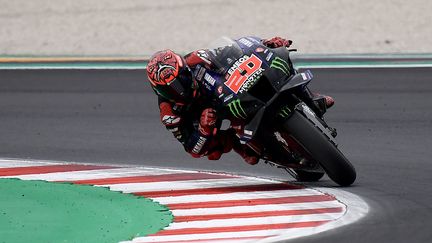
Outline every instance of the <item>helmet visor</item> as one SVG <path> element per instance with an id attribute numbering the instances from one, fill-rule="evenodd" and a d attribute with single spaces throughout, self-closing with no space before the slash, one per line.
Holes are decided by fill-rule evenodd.
<path id="1" fill-rule="evenodd" d="M 171 101 L 178 103 L 187 103 L 191 97 L 193 89 L 192 84 L 193 83 L 191 71 L 187 68 L 183 68 L 177 77 L 165 85 L 159 85 L 153 88 L 157 94 Z"/>

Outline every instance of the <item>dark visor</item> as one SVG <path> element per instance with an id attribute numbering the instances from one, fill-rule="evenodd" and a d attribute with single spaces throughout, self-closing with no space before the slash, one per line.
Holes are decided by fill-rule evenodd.
<path id="1" fill-rule="evenodd" d="M 191 73 L 188 69 L 184 69 L 178 76 L 178 77 L 173 80 L 167 85 L 158 85 L 158 86 L 154 88 L 156 92 L 157 93 L 163 97 L 169 100 L 177 102 L 183 102 L 187 101 L 190 97 L 189 97 L 192 92 L 192 77 Z"/>

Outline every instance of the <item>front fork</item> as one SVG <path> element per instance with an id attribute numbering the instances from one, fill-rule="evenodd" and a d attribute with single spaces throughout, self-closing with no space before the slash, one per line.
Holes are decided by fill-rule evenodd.
<path id="1" fill-rule="evenodd" d="M 273 165 L 274 164 L 284 165 L 285 167 L 294 168 L 294 169 L 299 168 L 314 171 L 320 170 L 319 165 L 313 161 L 307 156 L 307 152 L 293 139 L 287 134 L 283 132 L 277 130 L 272 133 L 274 141 L 278 143 L 280 147 L 284 149 L 286 153 L 290 154 L 292 158 L 289 159 L 285 157 L 285 159 L 281 162 L 274 161 Z M 316 127 L 336 146 L 338 145 L 335 139 L 335 135 L 333 133 L 333 129 L 328 126 L 323 119 L 315 112 L 313 108 L 309 106 L 306 102 L 302 101 L 293 107 L 288 105 L 281 107 L 278 113 L 278 117 L 280 123 L 282 124 L 295 112 L 299 113 L 306 118 Z"/>
<path id="2" fill-rule="evenodd" d="M 318 117 L 320 116 L 314 112 L 308 105 L 303 102 L 300 103 L 295 106 L 295 110 L 299 112 L 306 118 L 316 127 L 337 147 L 337 143 L 335 139 L 336 135 L 336 129 L 329 127 L 322 117 Z"/>

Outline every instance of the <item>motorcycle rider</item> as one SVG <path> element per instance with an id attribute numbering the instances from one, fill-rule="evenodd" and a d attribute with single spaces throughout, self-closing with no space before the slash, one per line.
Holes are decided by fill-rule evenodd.
<path id="1" fill-rule="evenodd" d="M 241 144 L 236 134 L 241 128 L 242 124 L 235 121 L 231 121 L 231 127 L 226 130 L 217 130 L 220 125 L 216 111 L 204 96 L 206 95 L 203 89 L 201 79 L 204 71 L 214 68 L 212 61 L 208 57 L 209 50 L 203 49 L 194 51 L 184 56 L 179 55 L 169 49 L 157 52 L 151 57 L 146 68 L 148 78 L 152 88 L 158 96 L 158 100 L 161 121 L 166 127 L 183 145 L 186 151 L 196 158 L 206 156 L 211 160 L 218 160 L 222 154 L 234 150 L 249 164 L 256 164 L 259 159 L 257 154 L 247 146 Z M 275 37 L 268 39 L 262 39 L 254 37 L 243 37 L 251 41 L 259 41 L 269 48 L 288 47 L 292 44 L 292 41 L 279 37 Z M 312 93 L 308 90 L 305 91 L 312 99 L 316 100 L 318 106 L 324 106 L 324 109 L 331 107 L 335 102 L 331 97 Z M 201 78 L 197 77 L 201 74 Z"/>

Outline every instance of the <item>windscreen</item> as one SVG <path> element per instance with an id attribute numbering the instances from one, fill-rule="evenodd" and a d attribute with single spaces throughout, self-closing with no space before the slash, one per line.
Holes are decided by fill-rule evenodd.
<path id="1" fill-rule="evenodd" d="M 211 60 L 215 66 L 217 71 L 221 74 L 225 74 L 235 61 L 239 59 L 245 55 L 239 45 L 232 39 L 226 37 L 222 37 L 214 41 L 210 44 L 209 53 Z"/>

